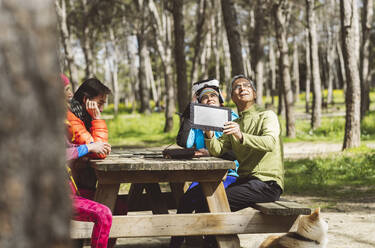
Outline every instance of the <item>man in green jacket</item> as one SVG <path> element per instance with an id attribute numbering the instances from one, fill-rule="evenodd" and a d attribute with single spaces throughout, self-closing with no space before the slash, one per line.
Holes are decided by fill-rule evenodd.
<path id="1" fill-rule="evenodd" d="M 284 187 L 284 178 L 283 155 L 282 143 L 280 139 L 281 130 L 277 115 L 272 110 L 266 110 L 255 104 L 256 94 L 256 90 L 252 81 L 243 75 L 238 75 L 233 78 L 231 85 L 232 87 L 231 93 L 232 98 L 238 109 L 239 118 L 234 121 L 227 122 L 224 126 L 224 135 L 219 138 L 215 138 L 212 131 L 205 131 L 205 143 L 211 155 L 218 156 L 229 150 L 233 151 L 240 164 L 238 169 L 239 179 L 226 189 L 228 200 L 232 211 L 236 211 L 248 207 L 251 203 L 266 202 L 271 202 L 279 199 Z"/>

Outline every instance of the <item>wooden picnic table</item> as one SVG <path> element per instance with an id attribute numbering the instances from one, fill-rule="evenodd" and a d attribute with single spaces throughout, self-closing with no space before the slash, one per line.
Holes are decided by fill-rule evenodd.
<path id="1" fill-rule="evenodd" d="M 121 183 L 132 183 L 127 198 L 129 211 L 138 211 L 151 210 L 153 214 L 130 214 L 126 216 L 113 216 L 113 220 L 110 237 L 184 236 L 201 235 L 216 235 L 219 247 L 241 247 L 237 234 L 244 233 L 269 233 L 288 232 L 300 214 L 310 214 L 310 209 L 293 202 L 283 201 L 279 202 L 255 204 L 247 209 L 231 213 L 222 180 L 228 169 L 232 169 L 236 167 L 233 162 L 212 157 L 205 157 L 180 160 L 163 158 L 160 150 L 114 150 L 110 156 L 103 160 L 92 160 L 97 175 L 98 181 L 95 200 L 106 205 L 113 211 Z M 190 181 L 196 181 L 201 183 L 202 189 L 208 203 L 209 213 L 183 214 L 169 214 L 168 209 L 175 209 L 178 201 L 182 195 L 184 183 Z M 91 237 L 92 223 L 73 222 L 71 238 L 87 238 Z M 162 192 L 159 182 L 169 182 L 171 192 Z"/>
<path id="2" fill-rule="evenodd" d="M 201 183 L 202 189 L 207 201 L 210 213 L 226 212 L 230 212 L 230 208 L 228 202 L 222 180 L 228 169 L 234 169 L 235 165 L 233 161 L 224 160 L 212 157 L 206 157 L 180 160 L 163 158 L 161 151 L 138 151 L 125 150 L 121 151 L 116 151 L 110 156 L 103 160 L 94 160 L 93 166 L 97 174 L 98 182 L 95 198 L 95 200 L 106 205 L 113 211 L 121 183 L 130 183 L 132 184 L 128 197 L 129 204 L 134 206 L 136 202 L 145 202 L 143 191 L 145 189 L 153 214 L 168 214 L 168 205 L 161 191 L 159 182 L 168 182 L 176 202 L 182 196 L 184 183 L 188 181 L 196 181 Z M 218 235 L 217 240 L 220 247 L 239 247 L 239 240 L 236 234 L 231 235 Z M 151 216 L 148 221 L 150 222 L 163 220 L 163 217 Z M 187 216 L 185 227 L 191 225 L 191 221 Z M 151 232 L 158 232 L 153 225 Z M 177 231 L 175 235 L 181 235 Z M 147 227 L 143 224 L 142 229 Z"/>

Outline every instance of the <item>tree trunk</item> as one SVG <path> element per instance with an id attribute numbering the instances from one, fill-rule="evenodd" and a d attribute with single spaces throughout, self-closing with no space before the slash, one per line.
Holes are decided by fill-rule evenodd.
<path id="1" fill-rule="evenodd" d="M 274 46 L 272 41 L 270 41 L 269 44 L 270 49 L 269 56 L 270 73 L 271 83 L 271 96 L 272 100 L 271 101 L 273 106 L 275 106 L 275 101 L 274 99 L 276 95 L 276 61 L 275 57 Z"/>
<path id="2" fill-rule="evenodd" d="M 166 100 L 165 119 L 164 132 L 169 132 L 173 130 L 174 120 L 173 122 L 173 117 L 175 110 L 174 92 L 173 81 L 173 72 L 171 64 L 171 59 L 172 55 L 171 52 L 172 52 L 170 48 L 167 48 L 167 52 L 166 57 L 165 66 L 163 67 L 164 71 L 164 76 L 166 92 Z"/>
<path id="3" fill-rule="evenodd" d="M 185 41 L 184 43 L 185 35 L 184 25 L 183 18 L 184 20 L 183 13 L 183 0 L 174 0 L 173 3 L 173 7 L 174 31 L 174 41 L 175 43 L 174 50 L 176 66 L 177 76 L 177 89 L 178 109 L 181 113 L 189 102 L 189 97 L 188 99 L 189 94 L 187 94 L 188 90 L 187 80 L 186 75 L 186 71 L 185 48 Z"/>
<path id="4" fill-rule="evenodd" d="M 68 191 L 67 176 L 65 170 L 64 120 L 65 112 L 63 88 L 58 76 L 59 72 L 57 54 L 57 48 L 55 11 L 53 1 L 37 1 L 3 0 L 0 4 L 0 29 L 2 33 L 0 37 L 0 75 L 1 81 L 0 100 L 2 117 L 0 121 L 0 154 L 1 158 L 0 175 L 0 244 L 1 248 L 20 247 L 41 248 L 39 247 L 70 247 L 69 229 L 71 214 L 71 203 Z"/>
<path id="5" fill-rule="evenodd" d="M 254 44 L 252 51 L 251 50 L 252 65 L 255 69 L 255 81 L 257 90 L 256 103 L 262 106 L 263 102 L 263 91 L 264 79 L 263 75 L 264 71 L 264 36 L 263 32 L 264 26 L 264 13 L 265 15 L 264 7 L 261 0 L 257 0 L 257 6 L 255 12 L 255 25 L 253 37 L 253 42 L 249 41 L 249 42 Z"/>
<path id="6" fill-rule="evenodd" d="M 334 70 L 335 54 L 336 50 L 335 47 L 336 41 L 336 37 L 332 27 L 331 28 L 331 24 L 327 22 L 326 27 L 327 25 L 327 33 L 328 37 L 327 48 L 327 62 L 328 66 L 327 71 L 328 76 L 327 79 L 328 83 L 327 84 L 327 104 L 332 104 L 334 103 L 333 96 L 333 85 L 335 77 L 334 76 Z"/>
<path id="7" fill-rule="evenodd" d="M 222 34 L 222 42 L 223 48 L 224 66 L 224 76 L 226 83 L 227 81 L 226 90 L 226 100 L 228 103 L 231 99 L 231 87 L 230 83 L 231 74 L 230 70 L 231 66 L 230 51 L 228 41 L 229 40 L 225 38 L 226 34 L 226 33 L 225 29 Z"/>
<path id="8" fill-rule="evenodd" d="M 86 78 L 94 77 L 95 76 L 94 67 L 94 61 L 92 48 L 90 42 L 91 37 L 93 32 L 90 28 L 90 21 L 89 12 L 87 0 L 81 0 L 81 4 L 83 12 L 84 23 L 82 27 L 82 34 L 81 38 L 82 48 L 85 60 L 85 74 Z"/>
<path id="9" fill-rule="evenodd" d="M 226 30 L 228 42 L 229 43 L 230 55 L 232 70 L 232 76 L 239 74 L 244 74 L 244 66 L 243 66 L 241 42 L 236 12 L 233 0 L 221 0 L 221 4 L 224 22 Z"/>
<path id="10" fill-rule="evenodd" d="M 111 26 L 109 29 L 109 37 L 111 42 L 110 42 L 112 46 L 111 52 L 113 53 L 111 57 L 112 57 L 112 61 L 110 69 L 112 86 L 112 92 L 114 104 L 114 114 L 116 117 L 118 113 L 119 97 L 119 90 L 118 77 L 118 73 L 119 53 L 114 34 L 113 28 Z"/>
<path id="11" fill-rule="evenodd" d="M 370 47 L 370 31 L 372 23 L 373 15 L 373 0 L 363 0 L 362 17 L 362 39 L 360 49 L 360 69 L 361 91 L 361 118 L 363 118 L 366 113 L 369 109 L 370 103 L 369 93 L 370 89 L 370 76 L 369 69 Z"/>
<path id="12" fill-rule="evenodd" d="M 340 7 L 342 31 L 343 53 L 345 64 L 347 84 L 346 97 L 346 116 L 345 133 L 343 145 L 343 149 L 358 147 L 360 144 L 360 79 L 358 65 L 359 53 L 358 40 L 359 34 L 358 29 L 357 0 L 340 0 Z"/>
<path id="13" fill-rule="evenodd" d="M 147 47 L 146 43 L 145 34 L 140 31 L 139 32 L 137 36 L 138 40 L 139 63 L 139 70 L 138 74 L 139 80 L 139 93 L 141 102 L 140 111 L 142 113 L 149 114 L 151 113 L 149 100 L 150 102 L 149 93 L 149 89 L 147 86 L 146 65 Z"/>
<path id="14" fill-rule="evenodd" d="M 306 70 L 305 89 L 305 112 L 308 113 L 310 112 L 310 97 L 311 79 L 311 68 L 310 49 L 310 44 L 308 36 L 308 31 L 307 29 L 306 36 L 305 50 L 306 58 Z"/>
<path id="15" fill-rule="evenodd" d="M 342 87 L 344 92 L 346 92 L 346 87 L 347 83 L 346 76 L 346 72 L 344 60 L 343 52 L 339 41 L 337 41 L 336 46 L 336 50 L 337 50 L 339 66 L 338 65 L 339 73 L 337 73 L 341 76 L 339 78 L 341 81 L 341 87 Z"/>
<path id="16" fill-rule="evenodd" d="M 132 108 L 132 112 L 135 112 L 137 107 L 137 101 L 138 103 L 140 98 L 138 93 L 139 91 L 139 85 L 137 73 L 136 56 L 137 58 L 136 51 L 135 53 L 136 49 L 135 46 L 133 49 L 128 46 L 134 43 L 132 42 L 134 41 L 129 41 L 129 40 L 128 36 L 124 44 L 125 51 L 126 51 L 129 69 L 130 85 L 129 89 L 131 93 L 130 92 Z"/>
<path id="17" fill-rule="evenodd" d="M 286 122 L 286 132 L 287 136 L 292 138 L 296 136 L 295 125 L 295 119 L 293 109 L 293 94 L 291 85 L 291 81 L 289 69 L 290 68 L 289 61 L 288 51 L 287 34 L 288 17 L 290 9 L 289 6 L 288 1 L 284 0 L 280 0 L 274 6 L 275 15 L 276 37 L 277 42 L 280 53 L 279 64 L 279 69 L 281 77 L 280 79 L 283 85 L 282 88 L 283 88 L 285 108 Z"/>
<path id="18" fill-rule="evenodd" d="M 264 75 L 264 62 L 262 58 L 257 64 L 255 70 L 255 78 L 257 91 L 256 94 L 256 103 L 259 105 L 263 105 L 263 101 Z"/>
<path id="19" fill-rule="evenodd" d="M 156 38 L 156 43 L 160 57 L 161 58 L 164 76 L 164 84 L 166 93 L 165 100 L 165 119 L 164 132 L 170 132 L 173 128 L 174 122 L 173 117 L 175 110 L 174 92 L 173 75 L 172 61 L 171 38 L 172 34 L 171 27 L 171 19 L 170 14 L 166 11 L 162 11 L 162 16 L 161 18 L 156 6 L 153 0 L 149 1 L 149 8 L 155 19 L 154 23 L 156 32 L 155 34 Z"/>
<path id="20" fill-rule="evenodd" d="M 293 77 L 294 99 L 294 103 L 299 102 L 300 86 L 299 67 L 299 60 L 298 49 L 298 45 L 296 39 L 294 39 L 293 46 Z"/>
<path id="21" fill-rule="evenodd" d="M 196 82 L 198 78 L 198 71 L 196 68 L 197 60 L 199 57 L 201 50 L 201 46 L 203 35 L 203 28 L 205 21 L 206 13 L 206 0 L 198 0 L 197 14 L 196 33 L 195 39 L 194 42 L 194 55 L 193 55 L 191 71 L 190 76 L 192 82 Z"/>
<path id="22" fill-rule="evenodd" d="M 150 90 L 151 88 L 152 97 L 152 99 L 156 105 L 159 100 L 159 97 L 157 92 L 156 85 L 153 73 L 151 61 L 150 55 L 147 49 L 146 51 L 146 55 L 145 62 L 146 70 L 147 86 Z"/>
<path id="23" fill-rule="evenodd" d="M 58 18 L 58 22 L 60 31 L 61 39 L 64 49 L 65 59 L 69 72 L 71 85 L 72 83 L 73 93 L 79 87 L 78 82 L 78 73 L 77 68 L 74 62 L 74 55 L 72 49 L 72 40 L 71 33 L 69 32 L 67 19 L 66 0 L 55 0 L 56 13 L 57 13 Z"/>
<path id="24" fill-rule="evenodd" d="M 320 127 L 321 123 L 321 109 L 322 103 L 321 82 L 320 75 L 319 60 L 317 38 L 316 25 L 315 21 L 314 4 L 314 0 L 306 0 L 306 6 L 307 20 L 309 35 L 310 52 L 311 70 L 311 75 L 313 90 L 313 100 L 311 124 L 311 128 L 314 130 L 319 127 Z"/>

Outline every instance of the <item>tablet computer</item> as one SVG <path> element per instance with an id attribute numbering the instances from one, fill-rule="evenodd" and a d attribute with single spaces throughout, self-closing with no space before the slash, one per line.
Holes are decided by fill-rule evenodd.
<path id="1" fill-rule="evenodd" d="M 200 129 L 204 130 L 223 131 L 224 127 L 224 123 L 231 121 L 231 109 L 229 108 L 212 106 L 203 104 L 196 103 L 192 103 L 190 107 L 190 119 L 192 123 L 192 128 Z"/>

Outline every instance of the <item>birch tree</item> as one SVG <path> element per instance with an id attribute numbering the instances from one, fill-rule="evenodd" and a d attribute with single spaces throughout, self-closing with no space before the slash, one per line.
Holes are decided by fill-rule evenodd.
<path id="1" fill-rule="evenodd" d="M 288 0 L 278 0 L 274 5 L 274 12 L 276 36 L 278 48 L 280 53 L 279 62 L 279 69 L 280 79 L 284 95 L 285 112 L 286 120 L 286 133 L 288 137 L 295 137 L 296 133 L 295 128 L 295 118 L 293 108 L 293 94 L 291 84 L 291 79 L 289 70 L 290 66 L 288 51 L 287 35 L 287 31 L 288 17 L 290 13 L 290 6 Z"/>
<path id="2" fill-rule="evenodd" d="M 346 112 L 345 133 L 343 145 L 343 149 L 358 147 L 360 144 L 360 78 L 358 66 L 359 54 L 359 43 L 358 39 L 359 35 L 358 25 L 357 2 L 356 0 L 340 0 L 340 7 L 342 35 L 343 53 L 345 65 L 347 83 L 346 98 Z"/>
<path id="3" fill-rule="evenodd" d="M 147 47 L 146 33 L 147 29 L 146 14 L 147 7 L 146 3 L 142 0 L 138 0 L 136 3 L 138 12 L 140 16 L 137 27 L 137 40 L 138 44 L 139 66 L 138 76 L 139 78 L 139 92 L 141 104 L 140 111 L 142 113 L 148 114 L 151 113 L 149 89 L 147 84 L 146 67 Z"/>
<path id="4" fill-rule="evenodd" d="M 64 49 L 64 60 L 67 65 L 69 73 L 71 83 L 74 91 L 78 88 L 78 72 L 77 68 L 75 64 L 73 50 L 72 46 L 73 40 L 71 32 L 69 30 L 67 18 L 68 13 L 66 1 L 69 3 L 69 0 L 55 0 L 55 6 L 58 19 L 58 26 L 59 28 L 61 41 Z"/>
<path id="5" fill-rule="evenodd" d="M 161 60 L 163 69 L 165 90 L 166 92 L 166 98 L 165 119 L 164 132 L 170 132 L 173 128 L 173 115 L 175 111 L 174 90 L 173 78 L 172 57 L 172 51 L 171 47 L 172 43 L 172 18 L 169 12 L 165 11 L 165 6 L 161 7 L 161 12 L 160 14 L 153 0 L 149 0 L 149 7 L 155 21 L 153 26 L 156 39 L 156 43 L 157 47 Z"/>
<path id="6" fill-rule="evenodd" d="M 310 55 L 311 77 L 313 89 L 313 98 L 311 122 L 311 127 L 313 130 L 321 126 L 321 111 L 322 101 L 321 84 L 319 62 L 317 36 L 315 19 L 314 6 L 314 0 L 306 0 L 306 13 L 309 35 Z"/>
<path id="7" fill-rule="evenodd" d="M 361 92 L 361 118 L 363 118 L 366 112 L 369 110 L 370 102 L 369 91 L 370 93 L 370 82 L 369 84 L 370 78 L 369 68 L 370 50 L 370 31 L 371 27 L 373 18 L 373 11 L 374 7 L 373 0 L 363 0 L 362 15 L 361 23 L 362 25 L 362 30 L 360 52 L 360 70 Z"/>

